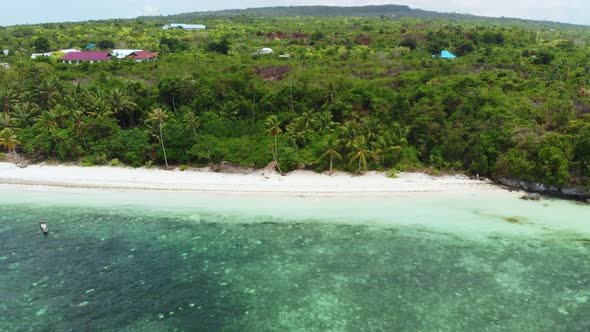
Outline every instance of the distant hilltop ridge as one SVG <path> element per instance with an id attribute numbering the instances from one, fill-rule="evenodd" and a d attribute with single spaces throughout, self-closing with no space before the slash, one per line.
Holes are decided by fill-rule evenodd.
<path id="1" fill-rule="evenodd" d="M 518 22 L 537 23 L 545 25 L 562 25 L 588 27 L 582 25 L 545 21 L 514 18 L 496 17 L 485 17 L 468 14 L 450 13 L 445 13 L 411 8 L 406 5 L 400 5 L 390 4 L 386 5 L 377 5 L 355 6 L 346 7 L 313 5 L 307 6 L 289 6 L 263 7 L 240 9 L 230 9 L 214 11 L 207 11 L 193 12 L 164 16 L 144 16 L 139 18 L 148 19 L 164 18 L 181 21 L 196 20 L 203 17 L 210 16 L 236 16 L 241 15 L 264 16 L 290 16 L 294 17 L 299 16 L 332 17 L 377 17 L 400 18 L 406 17 L 436 19 L 459 20 L 490 20 L 502 22 Z"/>
<path id="2" fill-rule="evenodd" d="M 261 7 L 241 9 L 231 9 L 215 11 L 210 11 L 191 13 L 186 13 L 186 15 L 196 14 L 215 15 L 242 15 L 247 14 L 265 16 L 352 16 L 356 17 L 377 16 L 384 16 L 397 15 L 412 16 L 416 14 L 421 14 L 425 16 L 434 16 L 439 13 L 426 11 L 418 9 L 412 9 L 406 5 L 391 5 L 374 5 L 345 7 L 339 6 L 307 5 L 309 6 L 289 6 Z"/>
<path id="3" fill-rule="evenodd" d="M 208 16 L 228 16 L 243 15 L 266 16 L 306 16 L 329 17 L 373 17 L 377 16 L 412 17 L 435 18 L 440 17 L 477 17 L 472 15 L 460 14 L 448 14 L 418 9 L 413 9 L 406 5 L 397 5 L 392 4 L 386 5 L 348 6 L 344 7 L 338 6 L 324 6 L 320 5 L 298 6 L 259 7 L 242 9 L 230 9 L 214 11 L 205 11 L 184 13 L 175 15 L 168 16 L 171 17 L 186 18 Z"/>

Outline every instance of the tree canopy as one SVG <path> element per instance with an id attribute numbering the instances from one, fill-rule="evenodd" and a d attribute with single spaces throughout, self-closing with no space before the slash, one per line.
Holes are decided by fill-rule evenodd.
<path id="1" fill-rule="evenodd" d="M 0 60 L 10 63 L 10 69 L 0 69 L 0 127 L 7 142 L 18 142 L 18 150 L 33 158 L 99 164 L 117 160 L 135 166 L 170 163 L 199 165 L 227 161 L 263 168 L 274 158 L 283 171 L 303 168 L 324 171 L 332 168 L 352 172 L 389 169 L 406 170 L 418 169 L 455 170 L 497 177 L 513 177 L 557 185 L 590 186 L 590 29 L 581 27 L 529 24 L 525 22 L 471 21 L 376 17 L 263 17 L 237 15 L 229 17 L 201 17 L 192 23 L 206 24 L 207 30 L 161 29 L 165 18 L 146 18 L 138 20 L 114 20 L 7 27 L 0 30 L 0 43 L 12 53 Z M 130 48 L 161 52 L 158 61 L 138 64 L 128 60 L 76 65 L 60 63 L 59 56 L 30 60 L 30 52 L 83 47 L 96 42 L 100 48 Z M 459 56 L 456 60 L 444 60 L 432 56 L 445 49 Z M 253 54 L 264 47 L 273 49 L 273 54 Z M 167 116 L 154 116 L 157 109 Z M 14 143 L 2 145 L 10 150 Z"/>

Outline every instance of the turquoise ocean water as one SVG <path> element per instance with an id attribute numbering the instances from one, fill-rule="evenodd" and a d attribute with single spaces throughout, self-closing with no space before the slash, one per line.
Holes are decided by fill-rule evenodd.
<path id="1" fill-rule="evenodd" d="M 562 200 L 522 201 L 513 193 L 493 191 L 452 193 L 430 193 L 357 197 L 353 195 L 322 196 L 310 195 L 194 193 L 189 192 L 92 190 L 0 185 L 0 331 L 172 331 L 540 331 L 590 331 L 590 207 Z M 37 222 L 44 217 L 52 233 L 46 238 L 40 233 Z"/>

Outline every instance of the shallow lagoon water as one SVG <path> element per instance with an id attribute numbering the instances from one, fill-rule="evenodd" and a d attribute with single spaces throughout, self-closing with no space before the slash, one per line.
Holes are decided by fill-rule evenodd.
<path id="1" fill-rule="evenodd" d="M 590 207 L 562 200 L 520 201 L 514 193 L 492 191 L 365 196 L 269 195 L 76 189 L 0 185 L 0 331 L 154 330 L 319 331 L 385 330 L 390 331 L 589 331 L 590 327 Z M 45 239 L 38 230 L 38 220 L 44 216 L 53 232 Z"/>

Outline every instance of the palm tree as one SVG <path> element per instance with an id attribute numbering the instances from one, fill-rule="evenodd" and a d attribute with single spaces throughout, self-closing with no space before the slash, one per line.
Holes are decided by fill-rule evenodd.
<path id="1" fill-rule="evenodd" d="M 309 129 L 306 129 L 304 122 L 301 117 L 290 122 L 286 127 L 286 134 L 290 139 L 293 144 L 301 148 L 306 145 L 308 141 L 307 136 Z"/>
<path id="2" fill-rule="evenodd" d="M 342 138 L 343 142 L 348 149 L 352 148 L 359 135 L 359 130 L 357 122 L 353 121 L 346 121 L 341 129 L 340 134 L 341 139 Z"/>
<path id="3" fill-rule="evenodd" d="M 168 117 L 167 113 L 163 110 L 160 108 L 154 108 L 148 115 L 148 121 L 155 122 L 158 124 L 159 128 L 159 137 L 162 147 L 164 155 L 165 163 L 166 167 L 169 167 L 168 163 L 167 158 L 164 141 L 163 137 L 162 128 L 164 122 Z"/>
<path id="4" fill-rule="evenodd" d="M 11 153 L 16 153 L 15 148 L 16 150 L 16 145 L 21 143 L 18 141 L 13 129 L 11 128 L 4 128 L 0 133 L 0 145 L 1 145 L 7 150 L 13 152 Z"/>
<path id="5" fill-rule="evenodd" d="M 327 141 L 326 142 L 325 148 L 327 149 L 325 153 L 319 158 L 321 159 L 326 158 L 328 155 L 330 158 L 330 163 L 329 174 L 332 175 L 333 169 L 333 160 L 334 158 L 342 160 L 342 156 L 338 153 L 337 149 L 340 143 L 340 140 L 336 139 L 333 137 L 329 137 Z"/>
<path id="6" fill-rule="evenodd" d="M 52 114 L 53 118 L 59 126 L 61 128 L 65 128 L 66 122 L 71 112 L 60 104 L 58 104 L 48 112 Z"/>
<path id="7" fill-rule="evenodd" d="M 129 120 L 129 125 L 134 126 L 134 113 L 137 107 L 137 104 L 133 102 L 129 96 L 124 93 L 121 89 L 113 89 L 108 96 L 108 101 L 110 105 L 111 110 L 117 115 L 121 117 L 123 123 L 123 127 L 127 129 L 127 124 L 125 120 L 126 116 Z"/>
<path id="8" fill-rule="evenodd" d="M 79 107 L 86 111 L 87 114 L 101 121 L 106 119 L 113 115 L 114 113 L 108 100 L 108 96 L 105 96 L 102 92 L 102 90 L 95 89 L 91 90 L 81 90 L 82 88 L 75 89 L 80 91 L 76 93 L 79 95 Z"/>
<path id="9" fill-rule="evenodd" d="M 45 111 L 41 113 L 41 115 L 35 118 L 35 122 L 38 123 L 46 129 L 50 132 L 57 146 L 57 140 L 55 136 L 54 131 L 57 129 L 58 125 L 54 117 L 54 114 L 49 112 L 50 111 Z"/>
<path id="10" fill-rule="evenodd" d="M 19 104 L 14 104 L 13 109 L 11 113 L 12 116 L 16 122 L 16 126 L 19 128 L 23 128 L 29 125 L 32 116 L 34 116 L 38 109 L 36 104 L 32 104 L 28 102 L 24 102 Z"/>
<path id="11" fill-rule="evenodd" d="M 184 121 L 188 128 L 193 130 L 193 131 L 196 137 L 197 135 L 197 130 L 200 126 L 200 121 L 199 117 L 194 114 L 194 113 L 189 111 L 189 112 L 184 115 Z"/>
<path id="12" fill-rule="evenodd" d="M 353 144 L 354 151 L 350 155 L 351 159 L 350 163 L 355 162 L 353 161 L 358 160 L 358 169 L 359 175 L 364 170 L 366 170 L 367 166 L 367 160 L 366 162 L 367 157 L 371 155 L 371 151 L 367 149 L 366 143 L 366 139 L 361 136 Z"/>
<path id="13" fill-rule="evenodd" d="M 76 110 L 72 110 L 70 114 L 73 127 L 75 133 L 82 138 L 85 147 L 88 151 L 88 147 L 87 142 L 85 137 L 85 133 L 88 127 L 87 123 L 85 122 L 84 121 L 84 112 L 78 109 L 74 109 Z"/>
<path id="14" fill-rule="evenodd" d="M 37 99 L 39 101 L 39 105 L 44 109 L 60 100 L 63 95 L 64 88 L 63 85 L 58 77 L 53 76 L 41 80 L 39 84 L 35 87 Z"/>
<path id="15" fill-rule="evenodd" d="M 112 115 L 114 114 L 107 101 L 104 100 L 99 97 L 100 98 L 97 98 L 95 102 L 88 110 L 88 114 L 96 118 L 97 119 L 102 121 L 108 118 Z"/>
<path id="16" fill-rule="evenodd" d="M 392 126 L 391 135 L 391 139 L 394 144 L 402 147 L 407 145 L 406 144 L 408 143 L 407 138 L 409 134 L 410 128 L 401 126 L 398 122 L 394 122 Z"/>
<path id="17" fill-rule="evenodd" d="M 334 131 L 338 126 L 339 125 L 338 123 L 333 121 L 333 117 L 331 112 L 329 111 L 325 111 L 317 114 L 314 122 L 316 125 L 316 129 L 321 133 L 327 132 L 330 133 Z"/>
<path id="18" fill-rule="evenodd" d="M 281 174 L 283 173 L 279 165 L 278 160 L 278 135 L 282 133 L 283 132 L 281 128 L 280 127 L 280 122 L 275 114 L 266 119 L 267 132 L 274 137 L 274 141 L 273 156 L 274 159 L 278 169 Z"/>
<path id="19" fill-rule="evenodd" d="M 9 89 L 3 89 L 1 90 L 0 91 L 0 110 L 5 111 L 3 112 L 8 112 L 12 110 L 13 106 L 17 101 L 17 96 L 15 92 L 13 90 Z"/>
<path id="20" fill-rule="evenodd" d="M 14 120 L 8 112 L 0 112 L 0 128 L 11 128 L 15 127 L 15 122 Z"/>
<path id="21" fill-rule="evenodd" d="M 78 92 L 73 92 L 63 97 L 61 104 L 67 109 L 70 110 L 75 109 L 79 107 L 78 96 L 77 97 Z M 78 88 L 74 88 L 74 91 L 78 90 Z"/>
<path id="22" fill-rule="evenodd" d="M 407 138 L 409 134 L 410 128 L 401 126 L 398 122 L 394 122 L 391 131 L 386 135 L 387 139 L 387 142 L 389 146 L 386 150 L 388 152 L 395 152 L 397 153 L 407 146 L 408 142 Z"/>
<path id="23" fill-rule="evenodd" d="M 375 141 L 371 142 L 372 151 L 376 161 L 381 162 L 383 167 L 385 168 L 385 154 L 387 153 L 389 149 L 388 144 L 385 138 L 381 136 L 378 136 Z"/>
<path id="24" fill-rule="evenodd" d="M 382 130 L 381 121 L 378 119 L 374 117 L 367 117 L 369 118 L 365 118 L 363 122 L 365 134 L 367 141 L 372 142 L 374 142 L 381 134 Z"/>
<path id="25" fill-rule="evenodd" d="M 302 127 L 307 130 L 310 130 L 315 127 L 315 119 L 311 111 L 304 111 L 300 117 L 298 119 L 301 123 Z"/>
<path id="26" fill-rule="evenodd" d="M 334 102 L 335 92 L 335 87 L 333 83 L 331 82 L 328 83 L 328 84 L 326 93 L 323 95 L 326 100 L 327 103 L 332 103 Z"/>

